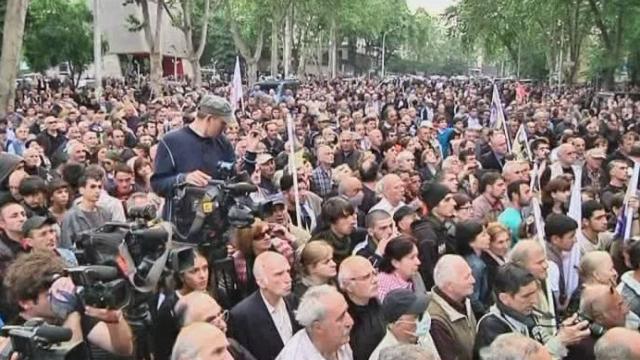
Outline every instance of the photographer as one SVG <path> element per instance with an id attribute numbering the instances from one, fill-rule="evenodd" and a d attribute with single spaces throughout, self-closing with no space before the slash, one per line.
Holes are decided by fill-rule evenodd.
<path id="1" fill-rule="evenodd" d="M 19 257 L 9 268 L 4 281 L 10 297 L 19 307 L 19 316 L 22 321 L 38 317 L 44 319 L 50 323 L 62 323 L 74 332 L 71 342 L 85 340 L 88 344 L 87 351 L 103 350 L 121 356 L 130 356 L 133 350 L 132 333 L 120 310 L 97 309 L 88 306 L 84 307 L 84 313 L 78 312 L 79 302 L 74 293 L 74 285 L 68 277 L 58 277 L 65 272 L 65 266 L 61 259 L 52 257 L 50 252 L 34 251 Z"/>
<path id="2" fill-rule="evenodd" d="M 169 133 L 161 139 L 158 145 L 154 166 L 155 171 L 151 179 L 152 189 L 167 200 L 163 212 L 163 219 L 171 219 L 172 209 L 172 201 L 175 185 L 184 182 L 197 187 L 204 187 L 212 178 L 221 178 L 216 167 L 223 162 L 234 164 L 236 160 L 233 147 L 222 133 L 228 125 L 237 125 L 230 103 L 219 96 L 207 95 L 202 98 L 198 106 L 196 119 L 189 125 Z M 252 174 L 256 156 L 255 151 L 260 139 L 259 133 L 252 133 L 247 138 L 248 145 L 244 160 L 247 172 Z"/>
<path id="3" fill-rule="evenodd" d="M 577 343 L 589 336 L 590 332 L 587 321 L 578 321 L 575 314 L 563 322 L 554 337 L 549 337 L 541 327 L 546 326 L 539 321 L 539 317 L 545 318 L 551 316 L 536 309 L 538 285 L 535 276 L 525 269 L 513 264 L 507 264 L 499 268 L 495 278 L 494 289 L 497 303 L 491 307 L 488 313 L 479 320 L 473 355 L 477 358 L 480 349 L 490 345 L 499 335 L 512 332 L 519 332 L 545 345 L 553 357 L 562 358 L 567 355 L 567 346 Z"/>

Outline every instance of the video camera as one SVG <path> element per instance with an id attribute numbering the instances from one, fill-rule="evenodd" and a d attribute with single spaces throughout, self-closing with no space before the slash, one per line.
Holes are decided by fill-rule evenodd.
<path id="1" fill-rule="evenodd" d="M 234 164 L 221 162 L 218 166 L 218 171 L 226 180 L 210 180 L 206 187 L 198 187 L 183 183 L 176 185 L 175 195 L 172 203 L 173 207 L 171 222 L 175 225 L 177 238 L 181 241 L 193 244 L 206 244 L 210 246 L 210 259 L 221 259 L 227 257 L 225 234 L 230 228 L 242 228 L 251 226 L 258 211 L 258 205 L 249 197 L 250 193 L 257 191 L 257 187 L 246 181 L 246 174 L 236 177 L 231 177 Z"/>
<path id="2" fill-rule="evenodd" d="M 192 246 L 185 244 L 171 243 L 172 231 L 171 223 L 155 221 L 155 207 L 147 207 L 139 209 L 130 209 L 131 223 L 115 223 L 111 222 L 83 234 L 77 245 L 82 251 L 85 264 L 100 265 L 117 269 L 114 277 L 113 270 L 98 269 L 93 266 L 83 267 L 69 274 L 75 276 L 74 281 L 81 281 L 77 285 L 87 286 L 97 281 L 109 286 L 118 287 L 119 283 L 115 283 L 118 273 L 140 292 L 148 292 L 154 289 L 163 274 L 168 270 L 180 272 L 193 266 L 193 255 Z M 122 298 L 112 305 L 126 300 Z"/>
<path id="3" fill-rule="evenodd" d="M 127 283 L 127 281 L 119 276 L 118 269 L 114 267 L 97 265 L 82 266 L 71 268 L 65 270 L 66 274 L 71 278 L 76 287 L 76 293 L 85 305 L 97 308 L 112 309 L 122 309 L 128 305 L 131 299 L 131 290 Z"/>
<path id="4" fill-rule="evenodd" d="M 82 343 L 61 345 L 72 338 L 72 330 L 65 328 L 48 324 L 42 319 L 36 318 L 28 321 L 22 326 L 4 326 L 0 331 L 1 336 L 10 337 L 10 345 L 4 348 L 0 354 L 0 360 L 11 359 L 13 353 L 19 354 L 20 359 L 37 360 L 81 360 L 86 358 L 85 348 Z"/>

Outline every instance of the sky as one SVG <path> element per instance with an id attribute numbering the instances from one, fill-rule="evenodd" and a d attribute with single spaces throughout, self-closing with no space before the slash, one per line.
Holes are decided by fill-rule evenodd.
<path id="1" fill-rule="evenodd" d="M 448 6 L 452 5 L 457 1 L 453 0 L 406 0 L 409 8 L 411 11 L 415 11 L 416 9 L 421 7 L 427 10 L 430 14 L 434 15 L 438 15 L 442 13 Z"/>

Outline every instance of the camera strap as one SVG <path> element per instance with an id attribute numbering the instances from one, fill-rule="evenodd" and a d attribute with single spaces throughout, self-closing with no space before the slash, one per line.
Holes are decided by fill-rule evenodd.
<path id="1" fill-rule="evenodd" d="M 137 270 L 134 262 L 125 243 L 121 243 L 119 246 L 120 261 L 125 263 L 120 265 L 121 268 L 126 275 L 130 283 L 137 291 L 145 293 L 153 291 L 161 276 L 165 267 L 169 254 L 170 250 L 173 246 L 172 242 L 173 232 L 171 223 L 163 221 L 156 226 L 162 226 L 167 233 L 168 237 L 164 251 L 160 257 L 155 261 L 144 280 L 144 285 L 138 286 L 134 280 Z"/>

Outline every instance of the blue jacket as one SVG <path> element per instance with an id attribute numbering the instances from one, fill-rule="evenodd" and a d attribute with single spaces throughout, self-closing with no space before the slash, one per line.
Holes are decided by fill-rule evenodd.
<path id="1" fill-rule="evenodd" d="M 174 194 L 175 185 L 184 181 L 187 174 L 198 169 L 215 179 L 223 179 L 217 168 L 221 162 L 236 164 L 235 149 L 225 136 L 212 137 L 202 137 L 196 133 L 187 126 L 167 133 L 159 142 L 154 166 L 154 173 L 151 178 L 152 189 L 166 200 L 163 212 L 163 218 L 170 219 L 172 205 L 171 200 Z M 246 170 L 251 172 L 255 161 L 255 153 L 246 153 L 244 161 Z"/>

